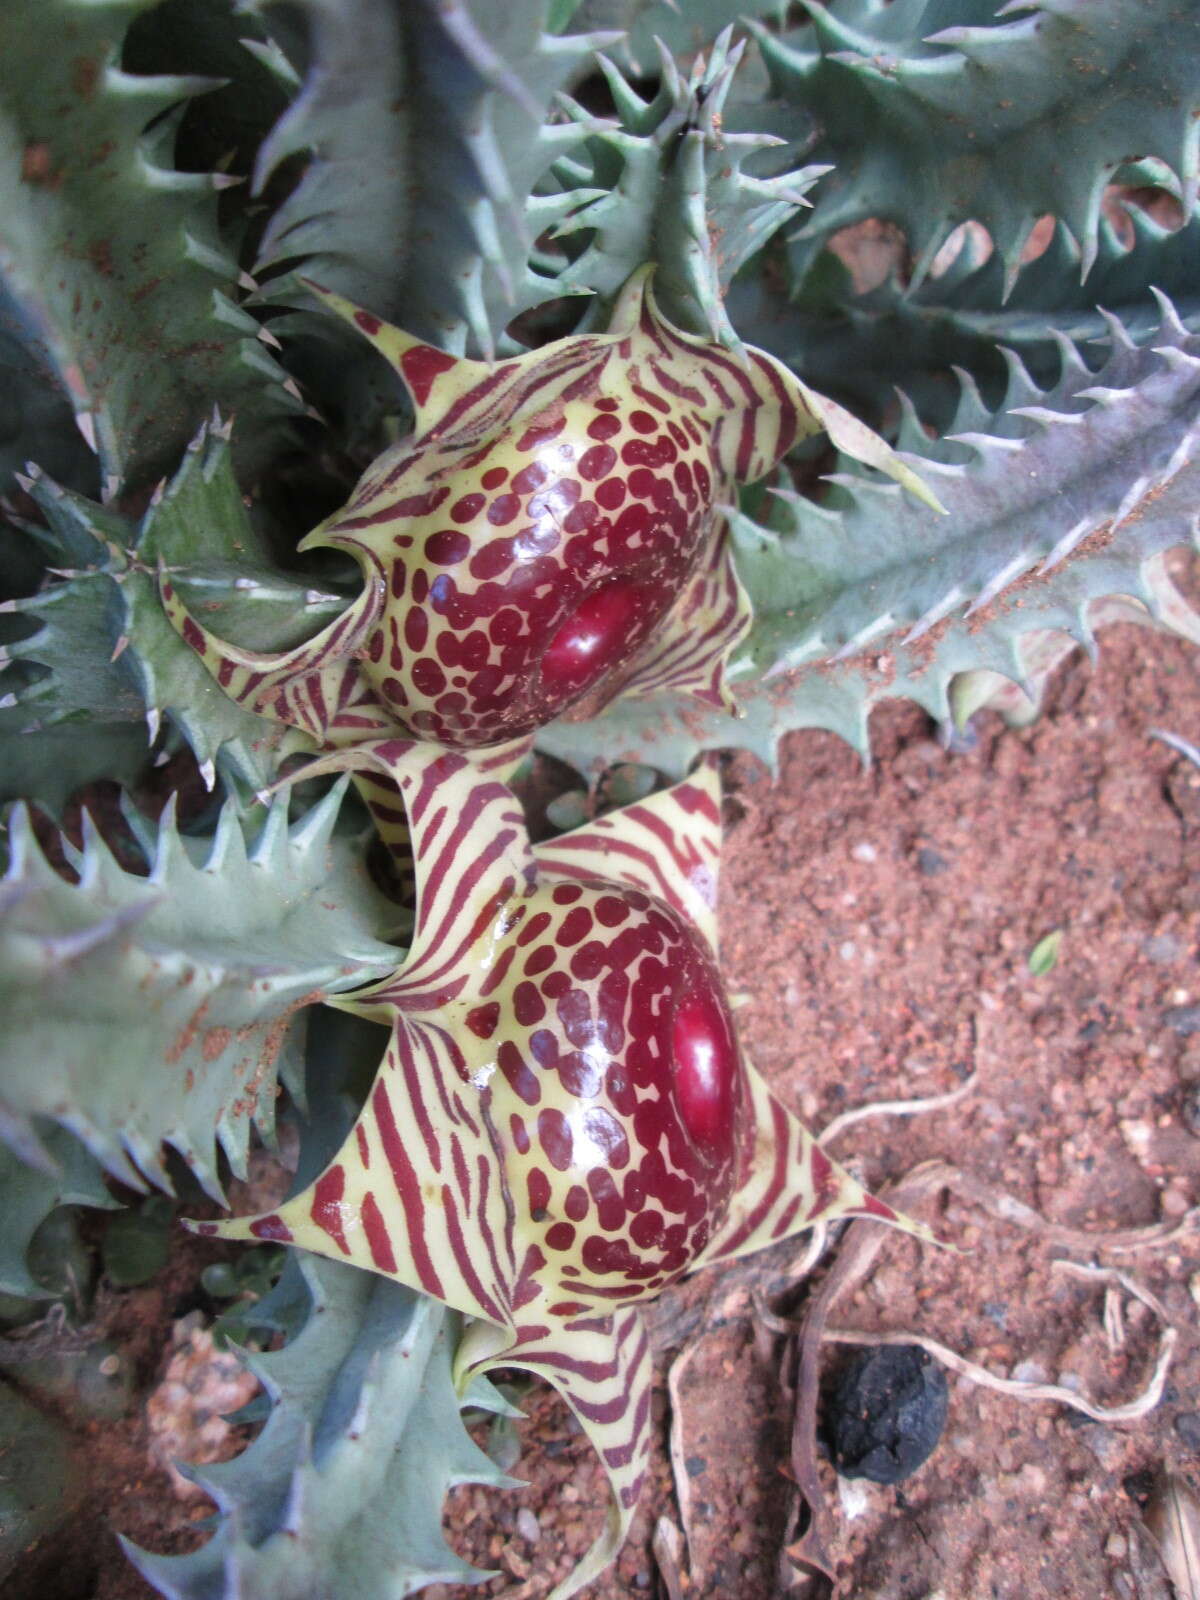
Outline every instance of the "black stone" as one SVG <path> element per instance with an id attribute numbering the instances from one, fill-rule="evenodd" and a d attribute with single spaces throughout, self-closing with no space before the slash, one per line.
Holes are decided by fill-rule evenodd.
<path id="1" fill-rule="evenodd" d="M 943 1369 L 917 1346 L 885 1346 L 855 1355 L 843 1370 L 826 1407 L 825 1426 L 835 1464 L 840 1475 L 890 1485 L 907 1479 L 931 1456 L 945 1426 L 948 1404 L 948 1388 Z"/>
<path id="2" fill-rule="evenodd" d="M 1174 1430 L 1182 1442 L 1191 1451 L 1200 1453 L 1200 1412 L 1181 1412 L 1174 1420 Z"/>

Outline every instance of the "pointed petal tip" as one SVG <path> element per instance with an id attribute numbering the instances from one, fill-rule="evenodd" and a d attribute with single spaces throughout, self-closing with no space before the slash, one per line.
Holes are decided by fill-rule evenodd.
<path id="1" fill-rule="evenodd" d="M 261 1241 L 291 1243 L 293 1238 L 291 1231 L 275 1212 L 260 1215 L 216 1220 L 181 1218 L 181 1224 L 190 1233 L 198 1237 L 238 1241 Z"/>

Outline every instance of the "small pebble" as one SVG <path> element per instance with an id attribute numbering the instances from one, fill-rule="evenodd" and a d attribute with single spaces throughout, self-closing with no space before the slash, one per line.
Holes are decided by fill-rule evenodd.
<path id="1" fill-rule="evenodd" d="M 1170 1006 L 1163 1014 L 1163 1021 L 1176 1032 L 1185 1037 L 1200 1033 L 1200 1004 Z"/>
<path id="2" fill-rule="evenodd" d="M 856 861 L 869 864 L 875 862 L 878 854 L 875 846 L 865 840 L 853 846 L 851 854 Z"/>
<path id="3" fill-rule="evenodd" d="M 1187 1131 L 1200 1139 L 1200 1082 L 1192 1081 L 1183 1088 L 1180 1100 L 1180 1118 Z"/>
<path id="4" fill-rule="evenodd" d="M 922 847 L 917 850 L 916 858 L 917 868 L 923 876 L 936 876 L 949 870 L 949 863 L 941 854 L 929 847 Z"/>
<path id="5" fill-rule="evenodd" d="M 516 1524 L 517 1532 L 527 1543 L 534 1544 L 539 1540 L 541 1532 L 540 1525 L 537 1517 L 531 1509 L 523 1506 L 517 1511 Z"/>
<path id="6" fill-rule="evenodd" d="M 837 1481 L 840 1507 L 843 1515 L 847 1521 L 853 1521 L 864 1515 L 870 1508 L 870 1496 L 865 1484 L 859 1480 L 839 1476 Z"/>
<path id="7" fill-rule="evenodd" d="M 1189 1450 L 1200 1453 L 1200 1412 L 1181 1412 L 1174 1420 L 1174 1431 Z"/>
<path id="8" fill-rule="evenodd" d="M 1160 1198 L 1160 1209 L 1163 1217 L 1172 1220 L 1176 1220 L 1185 1216 L 1192 1206 L 1188 1192 L 1177 1187 L 1171 1186 L 1163 1191 Z"/>
<path id="9" fill-rule="evenodd" d="M 1110 1559 L 1121 1560 L 1126 1556 L 1128 1549 L 1128 1543 L 1125 1537 L 1119 1533 L 1113 1532 L 1108 1538 L 1105 1545 L 1105 1553 Z"/>
<path id="10" fill-rule="evenodd" d="M 1106 1471 L 1117 1471 L 1124 1458 L 1124 1448 L 1122 1440 L 1109 1428 L 1086 1420 L 1077 1430 L 1077 1437 Z"/>
<path id="11" fill-rule="evenodd" d="M 1141 944 L 1142 952 L 1150 962 L 1161 965 L 1169 965 L 1179 960 L 1184 954 L 1184 948 L 1176 938 L 1169 934 L 1146 937 Z"/>

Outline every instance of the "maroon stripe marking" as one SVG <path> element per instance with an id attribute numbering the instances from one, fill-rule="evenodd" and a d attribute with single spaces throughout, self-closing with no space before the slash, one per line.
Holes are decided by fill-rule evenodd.
<path id="1" fill-rule="evenodd" d="M 355 1129 L 359 1154 L 364 1170 L 369 1170 L 370 1164 L 370 1152 L 365 1130 L 363 1123 L 358 1122 Z"/>
<path id="2" fill-rule="evenodd" d="M 323 730 L 328 724 L 328 714 L 320 678 L 316 673 L 305 679 L 309 700 L 316 720 L 315 725 L 319 730 Z"/>
<path id="3" fill-rule="evenodd" d="M 662 843 L 671 859 L 683 876 L 687 878 L 694 867 L 701 865 L 698 852 L 690 840 L 686 840 L 686 850 L 680 843 L 681 835 L 677 829 L 648 809 L 637 806 L 636 821 Z"/>
<path id="4" fill-rule="evenodd" d="M 509 944 L 502 952 L 491 972 L 479 991 L 480 995 L 485 998 L 493 993 L 496 988 L 504 981 L 518 952 L 515 944 Z"/>
<path id="5" fill-rule="evenodd" d="M 783 1238 L 789 1233 L 793 1222 L 803 1203 L 802 1196 L 797 1195 L 790 1200 L 784 1210 L 776 1219 L 772 1227 L 773 1235 L 777 1238 Z M 816 1209 L 820 1208 L 820 1201 Z"/>
<path id="6" fill-rule="evenodd" d="M 451 1161 L 454 1179 L 465 1202 L 470 1205 L 472 1199 L 470 1185 L 469 1171 L 459 1138 L 453 1133 L 450 1138 Z"/>
<path id="7" fill-rule="evenodd" d="M 345 1236 L 342 1202 L 345 1189 L 345 1170 L 340 1164 L 336 1164 L 327 1170 L 315 1184 L 310 1212 L 313 1222 L 330 1236 L 345 1256 L 351 1254 Z"/>
<path id="8" fill-rule="evenodd" d="M 715 823 L 719 821 L 720 813 L 718 805 L 708 791 L 692 783 L 685 783 L 677 786 L 673 792 L 673 798 L 680 807 L 689 813 L 698 812 Z"/>
<path id="9" fill-rule="evenodd" d="M 369 482 L 364 484 L 361 496 L 355 495 L 349 504 L 363 504 L 380 489 L 389 487 L 402 477 L 419 458 L 419 453 L 413 453 L 401 459 L 395 466 L 390 468 L 386 476 L 377 484 Z"/>
<path id="10" fill-rule="evenodd" d="M 465 935 L 447 949 L 454 922 L 458 920 L 495 863 L 503 858 L 511 844 L 524 832 L 523 819 L 507 811 L 494 819 L 497 827 L 508 824 L 494 834 L 486 848 L 475 858 L 471 868 L 460 875 L 450 872 L 457 849 L 477 818 L 470 811 L 464 815 L 442 852 L 438 864 L 431 869 L 423 882 L 434 889 L 433 904 L 426 914 L 419 905 L 413 948 L 421 953 L 405 975 L 406 983 L 415 986 L 418 975 L 422 984 L 429 985 L 460 963 L 464 953 L 480 936 L 489 921 L 494 919 L 502 904 L 516 893 L 516 883 L 510 874 L 498 891 L 489 898 Z M 439 905 L 438 891 L 446 881 L 454 885 L 452 894 Z M 430 966 L 435 956 L 446 953 L 437 966 Z M 420 859 L 424 840 L 419 840 L 416 855 Z M 434 914 L 438 918 L 436 926 L 431 925 Z"/>
<path id="11" fill-rule="evenodd" d="M 461 917 L 464 904 L 515 837 L 515 828 L 501 834 L 462 876 L 449 910 L 434 930 L 418 915 L 418 929 L 413 937 L 413 947 L 419 950 L 418 960 L 403 971 L 399 992 L 415 998 L 419 986 L 426 991 L 460 965 L 464 956 L 496 919 L 504 903 L 509 900 L 517 887 L 514 878 L 508 876 L 501 887 L 483 903 L 461 939 L 451 946 L 447 943 L 453 923 Z M 457 995 L 466 974 L 457 974 L 450 981 Z M 431 966 L 438 954 L 444 957 L 440 965 Z"/>
<path id="12" fill-rule="evenodd" d="M 751 357 L 756 370 L 765 376 L 779 404 L 780 413 L 778 434 L 774 459 L 778 461 L 785 455 L 795 441 L 798 428 L 798 414 L 796 405 L 789 396 L 782 379 L 775 366 L 755 352 Z"/>
<path id="13" fill-rule="evenodd" d="M 663 877 L 660 863 L 652 852 L 623 840 L 609 842 L 606 849 L 598 841 L 573 840 L 568 836 L 554 842 L 557 850 L 573 850 L 601 856 L 608 876 L 621 870 L 620 856 L 625 856 L 644 866 L 661 887 L 661 897 L 678 910 L 686 909 Z M 560 872 L 564 875 L 587 880 L 596 876 L 596 868 L 589 863 L 559 862 L 543 856 L 542 865 L 544 870 Z M 645 878 L 639 876 L 636 881 L 638 887 L 644 887 Z"/>
<path id="14" fill-rule="evenodd" d="M 729 1239 L 721 1243 L 718 1254 L 724 1256 L 735 1250 L 766 1218 L 785 1185 L 788 1138 L 787 1117 L 781 1105 L 772 1098 L 770 1102 L 775 1155 L 774 1166 L 769 1183 L 760 1201 Z"/>
<path id="15" fill-rule="evenodd" d="M 434 1171 L 440 1173 L 442 1169 L 442 1153 L 422 1092 L 422 1080 L 425 1074 L 417 1069 L 406 1020 L 401 1017 L 396 1020 L 393 1033 L 393 1044 L 410 1103 L 412 1119 L 423 1137 L 428 1159 Z M 434 1073 L 435 1082 L 440 1082 L 440 1074 Z"/>
<path id="16" fill-rule="evenodd" d="M 572 1403 L 577 1411 L 590 1422 L 605 1425 L 615 1424 L 623 1418 L 628 1410 L 629 1396 L 622 1392 L 607 1402 L 598 1403 L 588 1400 L 578 1393 L 571 1393 Z"/>
<path id="17" fill-rule="evenodd" d="M 425 880 L 433 891 L 431 911 L 437 908 L 439 895 L 445 883 L 454 879 L 453 869 L 460 854 L 462 844 L 488 805 L 498 794 L 498 786 L 489 785 L 486 794 L 477 789 L 472 791 L 450 832 L 439 846 L 437 856 L 426 869 Z M 440 830 L 447 814 L 446 808 L 441 808 L 428 828 L 423 830 L 420 842 L 422 855 L 428 856 L 434 847 L 433 835 Z M 451 904 L 461 908 L 466 896 L 456 893 L 451 896 Z M 451 915 L 440 911 L 436 912 L 441 918 L 440 935 Z"/>
<path id="18" fill-rule="evenodd" d="M 395 1275 L 396 1263 L 386 1223 L 372 1193 L 368 1191 L 363 1200 L 361 1211 L 362 1222 L 375 1267 L 382 1272 Z"/>
<path id="19" fill-rule="evenodd" d="M 586 1292 L 592 1298 L 629 1302 L 632 1298 L 644 1295 L 645 1291 L 640 1283 L 627 1282 L 609 1287 L 588 1286 Z M 581 1282 L 568 1282 L 564 1281 L 559 1284 L 560 1288 L 568 1292 L 583 1292 Z M 675 1274 L 676 1278 L 682 1275 L 682 1270 Z"/>
<path id="20" fill-rule="evenodd" d="M 408 1246 L 422 1287 L 436 1298 L 445 1300 L 445 1293 L 425 1241 L 424 1234 L 428 1213 L 421 1195 L 419 1182 L 399 1136 L 385 1085 L 381 1080 L 373 1091 L 372 1104 L 380 1131 L 382 1145 L 405 1213 Z"/>
<path id="21" fill-rule="evenodd" d="M 452 1100 L 445 1092 L 446 1079 L 443 1074 L 437 1074 L 439 1094 L 449 1119 L 455 1123 L 464 1125 L 473 1137 L 478 1137 L 481 1131 L 479 1126 L 470 1114 L 466 1101 L 456 1091 Z M 431 1028 L 430 1032 L 437 1034 L 440 1044 L 449 1058 L 451 1067 L 459 1082 L 464 1084 L 469 1082 L 470 1074 L 464 1055 L 452 1036 L 443 1029 Z"/>
<path id="22" fill-rule="evenodd" d="M 432 1122 L 427 1113 L 422 1094 L 422 1086 L 432 1081 L 443 1114 L 453 1125 L 465 1124 L 474 1135 L 478 1131 L 461 1102 L 447 1094 L 443 1055 L 449 1055 L 451 1065 L 461 1078 L 466 1078 L 461 1055 L 443 1030 L 423 1025 L 419 1019 L 402 1017 L 396 1020 L 394 1034 L 385 1060 L 401 1073 L 411 1097 L 419 1128 L 423 1133 L 429 1159 L 435 1171 L 441 1172 L 442 1152 L 434 1137 Z M 374 1004 L 397 1003 L 395 986 L 386 989 L 378 987 L 372 991 L 371 998 Z M 425 1057 L 425 1067 L 418 1067 L 416 1059 L 418 1053 Z M 431 1061 L 436 1070 L 428 1071 Z"/>
<path id="23" fill-rule="evenodd" d="M 496 1240 L 491 1226 L 482 1226 L 481 1229 L 491 1265 L 493 1286 L 498 1294 L 502 1292 L 509 1282 L 509 1275 L 504 1272 L 497 1254 Z M 479 1200 L 478 1213 L 481 1218 L 487 1216 L 492 1172 L 488 1157 L 480 1152 L 475 1160 L 479 1181 Z"/>
<path id="24" fill-rule="evenodd" d="M 426 437 L 432 439 L 440 439 L 467 413 L 478 406 L 500 386 L 510 384 L 518 375 L 515 362 L 510 361 L 502 364 L 457 400 L 434 428 L 430 429 Z"/>
<path id="25" fill-rule="evenodd" d="M 551 1331 L 548 1326 L 533 1324 L 519 1324 L 514 1327 L 515 1343 L 509 1347 L 505 1354 L 511 1354 L 528 1345 L 535 1345 L 541 1340 L 548 1337 Z"/>
<path id="26" fill-rule="evenodd" d="M 410 781 L 402 785 L 402 793 L 412 788 L 411 795 L 405 795 L 405 804 L 413 823 L 414 830 L 419 826 L 424 826 L 428 809 L 443 788 L 449 774 L 443 758 L 438 758 L 421 772 L 419 782 L 414 788 Z M 386 767 L 391 768 L 392 760 L 385 747 L 380 753 Z M 437 817 L 445 812 L 444 805 L 439 813 L 435 813 L 432 825 L 436 825 Z M 456 767 L 449 772 L 457 771 Z"/>
<path id="27" fill-rule="evenodd" d="M 755 409 L 747 408 L 742 414 L 740 434 L 736 458 L 734 475 L 739 482 L 746 482 L 750 477 L 750 468 L 757 432 L 755 420 L 756 414 Z"/>
<path id="28" fill-rule="evenodd" d="M 356 624 L 352 607 L 336 622 L 324 638 L 319 635 L 304 648 L 309 658 L 314 664 L 320 655 L 338 653 L 343 637 Z"/>
<path id="29" fill-rule="evenodd" d="M 809 1169 L 814 1189 L 814 1200 L 807 1214 L 808 1220 L 814 1220 L 836 1202 L 842 1192 L 843 1184 L 830 1159 L 819 1146 L 814 1145 L 809 1156 Z M 801 1138 L 799 1156 L 803 1157 L 803 1142 Z"/>
<path id="30" fill-rule="evenodd" d="M 703 353 L 705 362 L 710 365 L 718 367 L 730 377 L 742 390 L 748 401 L 754 403 L 758 398 L 750 376 L 733 356 L 717 345 L 706 345 Z"/>
<path id="31" fill-rule="evenodd" d="M 570 1325 L 572 1331 L 589 1332 L 604 1332 L 611 1326 L 610 1319 L 608 1314 L 599 1316 L 594 1315 L 574 1320 Z M 575 1290 L 578 1292 L 578 1285 Z"/>
<path id="32" fill-rule="evenodd" d="M 705 397 L 702 390 L 681 382 L 659 367 L 652 359 L 648 364 L 656 380 L 664 391 L 693 405 L 699 407 L 705 405 Z"/>
<path id="33" fill-rule="evenodd" d="M 633 393 L 639 397 L 647 404 L 661 413 L 669 413 L 671 409 L 670 403 L 661 396 L 654 393 L 636 382 L 631 382 L 630 387 Z"/>
<path id="34" fill-rule="evenodd" d="M 611 1380 L 618 1375 L 618 1363 L 615 1357 L 607 1362 L 589 1361 L 573 1357 L 554 1349 L 549 1349 L 542 1353 L 542 1359 L 557 1370 L 578 1377 L 587 1383 L 600 1384 Z"/>
<path id="35" fill-rule="evenodd" d="M 702 372 L 703 378 L 718 400 L 723 408 L 725 414 L 718 419 L 718 424 L 735 411 L 735 403 L 731 394 L 727 392 L 716 374 L 705 367 Z"/>
<path id="36" fill-rule="evenodd" d="M 386 805 L 380 801 L 371 799 L 367 802 L 374 817 L 394 826 L 408 826 L 408 817 L 404 809 Z"/>
<path id="37" fill-rule="evenodd" d="M 286 1243 L 293 1240 L 292 1232 L 277 1214 L 272 1213 L 249 1224 L 249 1231 L 255 1238 Z"/>
<path id="38" fill-rule="evenodd" d="M 505 392 L 491 397 L 487 406 L 469 420 L 472 430 L 499 428 L 506 425 L 511 417 L 518 413 L 527 411 L 536 396 L 578 365 L 590 361 L 592 352 L 571 347 L 554 360 L 540 362 L 535 370 L 524 374 L 516 373 L 513 385 Z"/>
<path id="39" fill-rule="evenodd" d="M 608 1447 L 603 1452 L 604 1461 L 609 1468 L 618 1469 L 629 1465 L 637 1454 L 641 1453 L 642 1443 L 641 1437 L 649 1414 L 651 1393 L 649 1385 L 644 1385 L 639 1395 L 627 1442 L 621 1445 Z"/>
<path id="40" fill-rule="evenodd" d="M 441 1191 L 446 1227 L 450 1245 L 461 1274 L 476 1303 L 485 1309 L 486 1314 L 503 1325 L 506 1319 L 502 1310 L 491 1295 L 485 1290 L 470 1258 L 454 1201 L 454 1194 L 450 1185 L 444 1184 Z M 487 1233 L 487 1227 L 481 1217 L 472 1217 L 473 1232 Z"/>
<path id="41" fill-rule="evenodd" d="M 652 1394 L 650 1385 L 646 1384 L 642 1390 L 635 1413 L 634 1424 L 634 1444 L 640 1443 L 649 1426 Z"/>
<path id="42" fill-rule="evenodd" d="M 593 364 L 569 385 L 563 391 L 559 398 L 562 404 L 570 403 L 589 391 L 596 383 L 605 362 L 601 361 Z"/>
<path id="43" fill-rule="evenodd" d="M 651 343 L 665 355 L 669 354 L 664 329 L 652 314 L 648 296 L 643 300 L 639 317 L 639 331 Z M 675 340 L 677 345 L 682 342 Z"/>
<path id="44" fill-rule="evenodd" d="M 361 693 L 362 685 L 358 671 L 354 666 L 347 664 L 343 666 L 339 683 L 337 697 L 337 709 L 340 713 L 364 698 Z"/>

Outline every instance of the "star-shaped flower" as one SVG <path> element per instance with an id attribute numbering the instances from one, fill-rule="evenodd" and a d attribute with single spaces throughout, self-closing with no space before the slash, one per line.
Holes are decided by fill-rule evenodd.
<path id="1" fill-rule="evenodd" d="M 734 569 L 723 513 L 740 483 L 762 478 L 801 438 L 824 429 L 843 451 L 890 473 L 927 500 L 929 493 L 877 435 L 761 350 L 732 350 L 673 328 L 655 305 L 646 267 L 625 285 L 607 332 L 574 335 L 497 364 L 453 358 L 321 289 L 320 298 L 362 330 L 404 379 L 415 409 L 415 430 L 370 466 L 345 506 L 306 537 L 300 549 L 329 546 L 350 552 L 361 565 L 365 587 L 336 622 L 294 650 L 267 656 L 217 640 L 190 615 L 168 577 L 160 585 L 168 616 L 233 698 L 329 748 L 400 733 L 457 748 L 489 746 L 533 732 L 588 695 L 598 706 L 618 694 L 673 689 L 734 711 L 724 674 L 731 653 L 750 626 L 751 608 Z"/>
<path id="2" fill-rule="evenodd" d="M 379 741 L 318 760 L 307 771 L 353 768 L 374 806 L 404 804 L 416 874 L 416 922 L 411 950 L 392 975 L 334 1004 L 390 1026 L 390 1042 L 369 1098 L 343 1148 L 314 1184 L 270 1214 L 197 1228 L 229 1237 L 281 1240 L 393 1277 L 473 1317 L 456 1359 L 459 1381 L 497 1365 L 528 1368 L 560 1389 L 602 1457 L 614 1493 L 607 1529 L 558 1596 L 572 1595 L 611 1562 L 627 1531 L 646 1468 L 650 1436 L 651 1361 L 639 1305 L 691 1270 L 750 1252 L 822 1220 L 858 1214 L 906 1224 L 828 1158 L 741 1055 L 717 964 L 715 907 L 721 839 L 718 780 L 711 765 L 665 792 L 534 848 L 511 790 L 463 756 L 404 741 Z"/>

